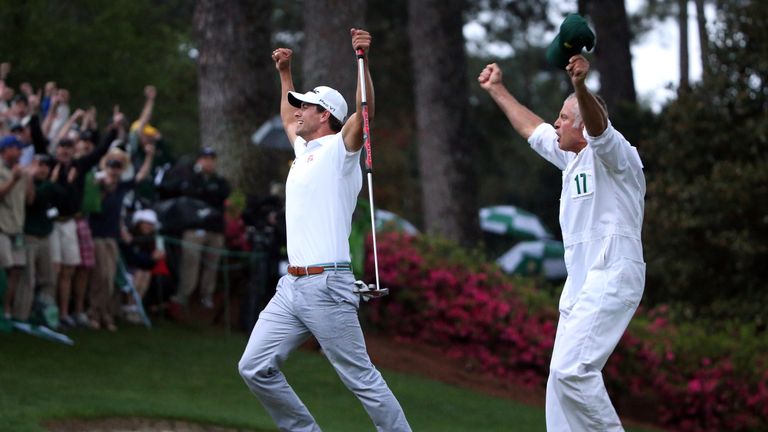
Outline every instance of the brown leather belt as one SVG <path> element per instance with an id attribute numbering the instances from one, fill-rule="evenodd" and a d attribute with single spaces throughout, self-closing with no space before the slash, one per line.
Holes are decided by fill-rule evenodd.
<path id="1" fill-rule="evenodd" d="M 352 271 L 351 264 L 347 262 L 348 263 L 335 263 L 306 266 L 298 266 L 288 265 L 288 274 L 299 277 L 303 276 L 320 274 L 327 270 L 342 271 Z"/>

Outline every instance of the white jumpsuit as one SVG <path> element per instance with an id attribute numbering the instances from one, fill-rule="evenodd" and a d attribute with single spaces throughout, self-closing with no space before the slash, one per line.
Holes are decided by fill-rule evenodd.
<path id="1" fill-rule="evenodd" d="M 563 185 L 560 200 L 560 221 L 565 249 L 565 259 L 568 275 L 559 303 L 560 317 L 551 361 L 546 400 L 546 422 L 548 431 L 619 431 L 624 430 L 606 391 L 601 371 L 625 330 L 641 299 L 645 281 L 645 265 L 642 252 L 641 235 L 646 187 L 642 163 L 636 149 L 610 124 L 600 137 L 590 137 L 584 130 L 587 146 L 577 154 L 559 149 L 554 128 L 548 124 L 539 125 L 529 139 L 530 146 L 538 153 L 563 171 Z"/>

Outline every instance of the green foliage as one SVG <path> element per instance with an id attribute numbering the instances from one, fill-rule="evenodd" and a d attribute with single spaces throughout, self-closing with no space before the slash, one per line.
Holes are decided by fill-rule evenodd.
<path id="1" fill-rule="evenodd" d="M 379 179 L 374 188 L 376 206 L 396 213 L 423 228 L 418 156 L 416 137 L 414 97 L 414 72 L 419 70 L 419 65 L 411 62 L 410 43 L 408 28 L 408 3 L 404 0 L 368 0 L 366 24 L 374 38 L 370 60 L 372 77 L 376 93 L 376 117 L 373 123 L 372 138 L 375 178 Z"/>
<path id="2" fill-rule="evenodd" d="M 645 230 L 649 277 L 648 297 L 653 302 L 670 301 L 687 303 L 692 313 L 715 317 L 740 316 L 743 312 L 742 307 L 722 308 L 723 303 L 754 305 L 758 315 L 742 317 L 765 323 L 768 251 L 768 118 L 765 114 L 768 107 L 768 63 L 766 51 L 768 40 L 764 27 L 768 12 L 768 3 L 743 1 L 727 3 L 720 15 L 723 21 L 715 39 L 711 62 L 717 72 L 713 77 L 669 105 L 662 114 L 658 131 L 643 146 L 648 164 L 648 186 Z"/>
<path id="3" fill-rule="evenodd" d="M 24 2 L 0 0 L 0 28 L 6 37 L 0 38 L 1 61 L 9 61 L 14 65 L 8 83 L 15 87 L 26 80 L 38 89 L 48 81 L 56 81 L 59 87 L 69 89 L 72 95 L 71 108 L 97 106 L 102 125 L 106 122 L 114 104 L 119 104 L 130 120 L 138 118 L 144 100 L 143 86 L 154 83 L 159 91 L 153 122 L 177 151 L 196 148 L 199 141 L 197 126 L 197 87 L 195 62 L 189 57 L 192 2 L 181 0 L 162 1 L 134 0 L 61 2 L 52 0 L 39 0 Z"/>
<path id="4" fill-rule="evenodd" d="M 554 25 L 547 19 L 551 1 L 543 0 L 482 0 L 470 2 L 467 14 L 467 21 L 473 21 L 483 27 L 486 34 L 479 44 L 473 48 L 482 52 L 491 44 L 498 43 L 510 44 L 515 49 L 529 47 L 534 37 L 531 33 L 531 29 L 541 32 L 555 29 Z"/>
<path id="5" fill-rule="evenodd" d="M 561 171 L 533 151 L 525 140 L 516 133 L 502 112 L 484 90 L 477 85 L 476 77 L 485 65 L 496 61 L 502 69 L 504 83 L 519 100 L 546 121 L 553 121 L 570 91 L 570 84 L 564 81 L 565 73 L 548 69 L 544 62 L 544 48 L 533 47 L 528 49 L 519 49 L 516 55 L 510 59 L 469 58 L 469 68 L 472 72 L 470 88 L 473 107 L 470 113 L 479 151 L 475 152 L 474 166 L 478 176 L 478 202 L 481 206 L 511 204 L 536 214 L 551 232 L 559 234 L 558 203 L 561 186 Z"/>
<path id="6" fill-rule="evenodd" d="M 614 125 L 638 148 L 646 165 L 648 188 L 644 231 L 648 269 L 647 303 L 673 302 L 684 319 L 701 314 L 714 319 L 741 316 L 763 326 L 768 320 L 767 260 L 768 256 L 768 82 L 768 3 L 736 0 L 718 3 L 717 19 L 709 23 L 713 45 L 708 65 L 713 72 L 707 81 L 671 103 L 657 119 L 645 110 L 610 106 Z M 114 104 L 118 102 L 131 120 L 139 117 L 145 84 L 156 84 L 159 94 L 153 120 L 177 156 L 198 146 L 196 63 L 190 57 L 193 2 L 182 0 L 82 0 L 77 2 L 0 0 L 0 28 L 6 37 L 0 39 L 0 60 L 14 64 L 8 83 L 16 88 L 24 80 L 39 88 L 51 79 L 72 92 L 72 108 L 96 105 L 103 126 Z M 477 74 L 487 62 L 498 61 L 504 72 L 505 83 L 520 100 L 548 121 L 553 120 L 570 88 L 564 73 L 549 69 L 544 63 L 542 31 L 553 28 L 546 15 L 548 1 L 483 0 L 469 3 L 465 20 L 474 20 L 487 32 L 477 45 L 469 47 L 467 80 L 470 91 L 470 125 L 477 149 L 473 163 L 478 179 L 477 204 L 515 204 L 538 215 L 552 232 L 558 232 L 559 171 L 535 154 L 516 134 L 488 95 L 476 83 Z M 418 70 L 411 57 L 407 29 L 408 14 L 406 0 L 369 0 L 366 24 L 375 36 L 371 63 L 378 96 L 373 138 L 378 182 L 375 189 L 377 207 L 393 210 L 422 227 L 419 179 L 418 163 L 413 110 L 413 73 Z M 300 70 L 302 30 L 300 1 L 275 0 L 273 18 L 275 25 L 274 43 L 296 49 L 296 70 Z M 647 2 L 642 28 L 673 11 L 677 3 L 658 0 Z M 503 59 L 485 57 L 494 41 L 511 45 L 511 57 Z"/>
<path id="7" fill-rule="evenodd" d="M 738 370 L 743 371 L 744 375 L 756 378 L 765 371 L 759 366 L 768 359 L 768 339 L 761 337 L 762 329 L 750 323 L 745 323 L 738 320 L 718 320 L 713 322 L 705 319 L 699 319 L 688 321 L 677 320 L 675 325 L 667 325 L 676 312 L 664 305 L 647 313 L 637 313 L 629 327 L 630 334 L 652 343 L 658 354 L 673 353 L 676 359 L 675 364 L 682 368 L 698 368 L 704 359 L 730 358 Z"/>
<path id="8" fill-rule="evenodd" d="M 565 98 L 571 90 L 564 73 L 550 69 L 545 60 L 546 42 L 538 37 L 546 30 L 555 29 L 547 17 L 548 2 L 539 0 L 516 1 L 502 0 L 485 0 L 471 3 L 465 18 L 482 27 L 485 35 L 477 41 L 470 41 L 468 63 L 468 83 L 470 91 L 470 104 L 471 133 L 476 141 L 477 150 L 473 162 L 478 181 L 478 206 L 511 204 L 536 214 L 550 231 L 559 233 L 558 210 L 557 200 L 560 192 L 561 182 L 559 170 L 532 151 L 526 141 L 518 136 L 502 112 L 477 82 L 477 75 L 488 63 L 497 62 L 502 69 L 504 82 L 514 96 L 546 121 L 555 119 Z M 512 51 L 512 56 L 501 58 L 491 53 L 493 45 L 509 45 Z"/>
<path id="9" fill-rule="evenodd" d="M 768 350 L 768 340 L 755 333 L 753 325 L 736 322 L 729 322 L 724 329 L 716 332 L 709 331 L 699 323 L 689 323 L 680 325 L 672 347 L 675 353 L 684 358 L 693 359 L 731 357 L 736 367 L 747 375 L 755 378 L 764 372 L 764 368 L 756 367 L 766 360 L 765 354 Z"/>

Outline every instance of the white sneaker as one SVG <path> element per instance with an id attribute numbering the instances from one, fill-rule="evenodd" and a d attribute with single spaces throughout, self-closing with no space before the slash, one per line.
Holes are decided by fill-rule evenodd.
<path id="1" fill-rule="evenodd" d="M 129 304 L 131 305 L 124 305 L 122 306 L 122 310 L 125 314 L 134 313 L 138 312 L 138 306 L 134 304 Z"/>
<path id="2" fill-rule="evenodd" d="M 128 314 L 127 314 L 125 318 L 127 322 L 128 322 L 135 325 L 142 324 L 142 319 L 138 312 L 132 312 Z"/>
<path id="3" fill-rule="evenodd" d="M 81 313 L 75 315 L 75 321 L 78 326 L 83 327 L 90 327 L 90 321 L 87 315 L 86 314 L 81 312 Z"/>

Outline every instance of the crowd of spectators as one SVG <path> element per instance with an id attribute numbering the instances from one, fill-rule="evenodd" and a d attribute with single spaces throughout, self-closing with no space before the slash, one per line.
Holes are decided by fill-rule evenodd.
<path id="1" fill-rule="evenodd" d="M 229 246 L 248 251 L 247 230 L 241 212 L 226 209 L 231 189 L 228 181 L 216 172 L 216 151 L 203 147 L 192 163 L 172 163 L 159 130 L 150 124 L 157 93 L 153 85 L 144 88 L 145 103 L 138 119 L 130 124 L 118 105 L 114 106 L 106 128 L 98 128 L 96 107 L 71 110 L 69 92 L 50 81 L 37 91 L 30 83 L 21 83 L 17 90 L 6 84 L 11 68 L 9 63 L 0 64 L 0 251 L 0 265 L 6 272 L 3 319 L 24 323 L 47 317 L 45 324 L 63 329 L 78 327 L 115 331 L 117 320 L 138 323 L 141 319 L 137 302 L 141 300 L 157 277 L 171 276 L 169 310 L 182 310 L 197 290 L 196 298 L 206 308 L 213 308 L 218 266 L 223 251 Z M 176 248 L 166 247 L 169 238 L 176 240 Z M 170 257 L 168 249 L 179 251 Z"/>

